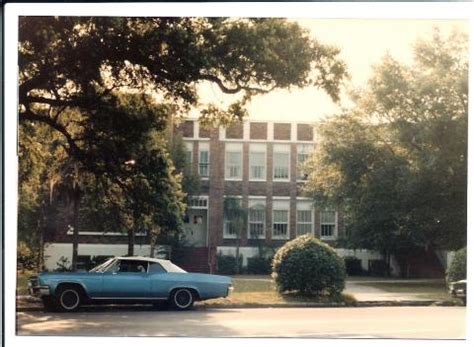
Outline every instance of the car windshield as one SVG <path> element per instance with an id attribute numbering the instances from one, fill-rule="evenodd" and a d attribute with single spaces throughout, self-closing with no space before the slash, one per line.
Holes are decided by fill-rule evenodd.
<path id="1" fill-rule="evenodd" d="M 111 258 L 109 259 L 103 263 L 95 267 L 88 272 L 105 272 L 111 265 L 114 262 L 115 258 Z"/>
<path id="2" fill-rule="evenodd" d="M 187 272 L 176 265 L 167 260 L 161 260 L 160 263 L 164 269 L 168 272 L 175 273 L 185 273 Z"/>

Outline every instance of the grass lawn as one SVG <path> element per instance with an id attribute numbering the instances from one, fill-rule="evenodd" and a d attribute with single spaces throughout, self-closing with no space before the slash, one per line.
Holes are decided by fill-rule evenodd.
<path id="1" fill-rule="evenodd" d="M 222 305 L 237 305 L 260 304 L 258 305 L 273 304 L 310 303 L 344 302 L 351 303 L 356 300 L 350 295 L 344 294 L 334 298 L 324 297 L 310 297 L 294 294 L 279 294 L 276 290 L 274 283 L 270 276 L 266 275 L 239 275 L 232 278 L 232 282 L 234 287 L 234 291 L 229 297 L 205 301 L 200 305 L 213 305 L 217 304 Z"/>

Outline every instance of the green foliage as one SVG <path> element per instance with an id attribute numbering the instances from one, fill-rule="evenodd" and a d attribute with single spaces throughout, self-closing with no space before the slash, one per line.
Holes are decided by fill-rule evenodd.
<path id="1" fill-rule="evenodd" d="M 467 160 L 467 41 L 464 35 L 455 33 L 445 39 L 435 32 L 431 41 L 418 42 L 415 48 L 415 63 L 410 66 L 401 65 L 388 55 L 375 69 L 367 87 L 353 95 L 355 106 L 341 114 L 327 119 L 318 125 L 318 145 L 310 164 L 311 173 L 307 188 L 319 206 L 333 206 L 344 213 L 348 246 L 352 248 L 366 248 L 378 250 L 384 254 L 407 254 L 416 247 L 455 249 L 466 245 Z"/>
<path id="2" fill-rule="evenodd" d="M 246 272 L 249 274 L 271 274 L 272 270 L 272 258 L 254 257 L 250 257 L 248 258 L 247 259 L 247 267 Z"/>
<path id="3" fill-rule="evenodd" d="M 247 210 L 243 208 L 241 204 L 241 200 L 231 197 L 224 197 L 224 218 L 230 223 L 230 227 L 234 230 L 239 240 L 242 232 L 243 228 L 246 223 L 247 219 Z"/>
<path id="4" fill-rule="evenodd" d="M 343 257 L 345 265 L 346 273 L 348 276 L 359 276 L 364 274 L 365 272 L 362 267 L 361 260 L 356 257 L 352 256 L 346 256 L 344 258 Z"/>
<path id="5" fill-rule="evenodd" d="M 465 247 L 457 251 L 456 251 L 451 263 L 446 273 L 446 280 L 448 283 L 466 279 L 467 277 L 467 248 Z"/>
<path id="6" fill-rule="evenodd" d="M 242 268 L 242 264 L 243 260 L 241 254 L 238 259 L 235 256 L 231 255 L 226 255 L 218 254 L 217 257 L 217 272 L 218 274 L 229 275 L 234 275 L 241 272 Z"/>
<path id="7" fill-rule="evenodd" d="M 17 269 L 21 271 L 29 270 L 33 270 L 36 268 L 37 260 L 37 251 L 33 250 L 24 242 L 20 241 L 17 247 Z"/>
<path id="8" fill-rule="evenodd" d="M 326 244 L 309 235 L 303 235 L 287 243 L 277 251 L 273 259 L 272 268 L 273 272 L 272 275 L 280 292 L 295 291 L 305 294 L 321 294 L 326 293 L 330 295 L 335 295 L 341 293 L 345 285 L 345 271 L 343 259 L 336 254 L 335 250 Z"/>
<path id="9" fill-rule="evenodd" d="M 75 225 L 78 213 L 71 213 L 72 206 L 80 207 L 81 221 L 90 220 L 97 229 L 129 232 L 129 247 L 133 242 L 133 234 L 139 230 L 149 230 L 153 241 L 167 233 L 177 233 L 181 227 L 181 217 L 184 211 L 182 184 L 186 193 L 190 193 L 194 184 L 187 173 L 177 174 L 165 145 L 163 133 L 171 118 L 186 116 L 191 108 L 201 106 L 197 88 L 204 84 L 214 84 L 223 92 L 237 97 L 227 110 L 214 105 L 201 105 L 203 120 L 229 122 L 246 116 L 246 106 L 253 96 L 276 89 L 314 85 L 323 89 L 334 99 L 338 98 L 340 81 L 346 76 L 344 63 L 338 58 L 339 51 L 311 39 L 308 33 L 296 24 L 280 19 L 193 18 L 59 17 L 24 16 L 19 20 L 19 67 L 20 175 L 19 238 L 40 247 L 46 234 L 58 227 L 59 221 Z"/>

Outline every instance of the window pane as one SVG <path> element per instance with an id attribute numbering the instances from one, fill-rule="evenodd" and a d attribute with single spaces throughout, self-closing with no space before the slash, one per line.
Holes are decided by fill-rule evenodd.
<path id="1" fill-rule="evenodd" d="M 298 210 L 297 213 L 297 222 L 302 222 L 302 223 L 306 222 L 307 223 L 311 223 L 312 219 L 311 217 L 312 211 L 310 210 Z"/>
<path id="2" fill-rule="evenodd" d="M 274 153 L 273 159 L 274 171 L 274 178 L 277 179 L 287 179 L 289 176 L 289 153 Z"/>
<path id="3" fill-rule="evenodd" d="M 207 177 L 209 176 L 209 152 L 206 150 L 201 150 L 199 154 L 199 172 L 200 176 Z"/>
<path id="4" fill-rule="evenodd" d="M 304 224 L 298 223 L 297 226 L 297 235 L 301 235 L 309 233 L 312 233 L 312 225 L 310 224 Z"/>
<path id="5" fill-rule="evenodd" d="M 287 223 L 288 221 L 288 211 L 280 210 L 275 210 L 273 211 L 274 223 Z"/>
<path id="6" fill-rule="evenodd" d="M 227 163 L 226 168 L 226 177 L 231 178 L 240 178 L 241 176 L 241 152 L 226 152 L 226 159 Z"/>
<path id="7" fill-rule="evenodd" d="M 335 224 L 336 222 L 336 213 L 333 211 L 322 211 L 321 214 L 321 223 L 324 224 Z"/>
<path id="8" fill-rule="evenodd" d="M 265 152 L 251 152 L 249 156 L 249 160 L 250 176 L 251 179 L 264 179 L 265 177 L 265 163 L 266 159 L 265 156 Z"/>
<path id="9" fill-rule="evenodd" d="M 251 209 L 249 212 L 249 220 L 252 222 L 263 222 L 264 220 L 264 210 Z"/>
<path id="10" fill-rule="evenodd" d="M 286 236 L 287 234 L 287 229 L 288 225 L 287 224 L 283 224 L 275 223 L 273 225 L 273 234 L 276 236 Z"/>
<path id="11" fill-rule="evenodd" d="M 334 235 L 334 231 L 335 225 L 321 225 L 321 236 L 325 237 L 329 237 Z"/>

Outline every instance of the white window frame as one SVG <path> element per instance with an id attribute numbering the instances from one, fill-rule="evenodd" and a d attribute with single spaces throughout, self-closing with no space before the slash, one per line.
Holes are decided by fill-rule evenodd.
<path id="1" fill-rule="evenodd" d="M 288 240 L 290 237 L 290 203 L 289 199 L 284 199 L 286 200 L 274 200 L 272 206 L 272 222 L 271 226 L 272 230 L 272 239 L 277 240 Z M 286 211 L 287 218 L 287 222 L 285 223 L 280 222 L 277 224 L 286 224 L 286 235 L 275 235 L 274 231 L 275 219 L 275 212 L 278 211 Z"/>
<path id="2" fill-rule="evenodd" d="M 249 199 L 248 206 L 248 220 L 247 227 L 248 239 L 265 239 L 266 235 L 266 202 L 265 198 L 256 198 L 252 199 Z M 263 233 L 257 237 L 254 236 L 256 235 L 251 235 L 251 226 L 252 222 L 250 216 L 250 211 L 251 209 L 255 209 L 256 206 L 263 206 Z M 257 222 L 253 222 L 254 224 L 259 223 Z"/>
<path id="3" fill-rule="evenodd" d="M 238 237 L 237 233 L 235 234 L 230 234 L 227 232 L 230 225 L 230 221 L 226 220 L 226 217 L 224 212 L 223 217 L 223 238 L 226 239 L 238 239 Z M 242 197 L 240 196 L 228 196 L 226 197 L 232 198 L 238 201 L 240 205 L 241 207 L 242 205 Z"/>
<path id="4" fill-rule="evenodd" d="M 309 225 L 311 226 L 309 235 L 314 235 L 314 207 L 311 201 L 297 201 L 296 204 L 296 228 L 295 233 L 296 237 L 303 235 L 298 233 L 298 226 L 301 225 Z M 298 212 L 300 211 L 308 211 L 310 212 L 311 220 L 310 222 L 300 222 L 298 219 Z"/>
<path id="5" fill-rule="evenodd" d="M 273 147 L 273 151 L 272 164 L 273 162 L 272 173 L 273 181 L 278 182 L 289 182 L 291 178 L 291 148 L 289 144 L 274 144 Z M 288 177 L 286 178 L 276 178 L 275 175 L 276 166 L 275 155 L 278 154 L 286 154 L 288 158 L 288 166 L 287 164 Z"/>
<path id="6" fill-rule="evenodd" d="M 327 210 L 323 210 L 325 211 L 320 211 L 320 236 L 321 240 L 333 240 L 337 239 L 338 231 L 338 213 L 337 211 Z M 322 218 L 322 214 L 325 212 L 334 212 L 335 219 L 334 223 L 323 223 Z M 322 234 L 322 229 L 323 225 L 333 225 L 334 227 L 333 232 L 334 230 L 333 235 L 327 236 L 325 235 L 324 237 Z"/>
<path id="7" fill-rule="evenodd" d="M 303 171 L 301 167 L 304 162 L 306 162 L 311 155 L 314 150 L 314 144 L 303 143 L 299 143 L 298 145 L 297 143 L 297 154 L 296 163 L 297 169 L 296 167 L 297 175 L 297 181 L 302 182 L 303 182 L 307 181 L 307 177 L 306 179 L 302 177 L 302 171 Z M 305 155 L 306 159 L 302 163 L 299 159 L 300 155 Z"/>
<path id="8" fill-rule="evenodd" d="M 251 143 L 249 146 L 249 163 L 248 167 L 249 173 L 249 181 L 266 181 L 266 177 L 267 171 L 266 169 L 267 165 L 266 166 L 267 158 L 267 145 L 264 143 Z M 252 154 L 254 153 L 263 154 L 264 158 L 263 163 L 263 173 L 261 178 L 252 177 Z"/>
<path id="9" fill-rule="evenodd" d="M 209 201 L 209 197 L 207 196 L 191 196 L 190 199 L 188 206 L 189 209 L 208 209 Z"/>
<path id="10" fill-rule="evenodd" d="M 242 180 L 243 170 L 243 144 L 241 143 L 226 143 L 225 146 L 225 180 L 234 181 L 240 181 Z M 240 162 L 239 175 L 234 177 L 229 176 L 229 172 L 228 168 L 229 164 L 228 159 L 229 161 L 229 154 L 227 153 L 239 153 L 240 155 Z"/>
<path id="11" fill-rule="evenodd" d="M 207 142 L 199 142 L 199 155 L 198 172 L 200 177 L 201 175 L 201 179 L 205 180 L 209 179 L 210 173 L 210 156 L 209 143 Z M 207 175 L 202 175 L 201 172 L 201 165 L 206 165 L 207 163 Z M 202 152 L 207 152 L 207 162 L 202 162 Z"/>

